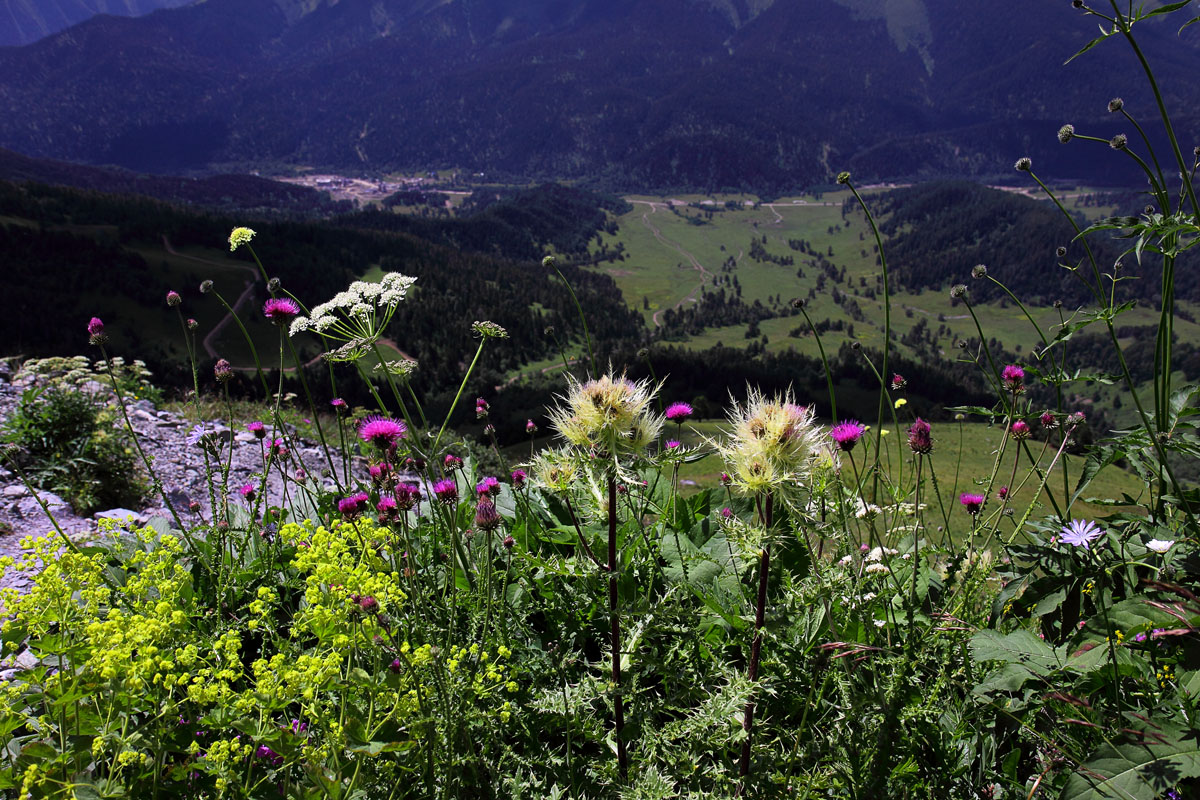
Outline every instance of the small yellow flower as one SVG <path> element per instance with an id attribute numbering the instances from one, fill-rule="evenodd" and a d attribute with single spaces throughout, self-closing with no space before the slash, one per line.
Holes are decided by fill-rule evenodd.
<path id="1" fill-rule="evenodd" d="M 255 231 L 247 227 L 235 227 L 229 236 L 230 252 L 236 251 L 238 247 L 244 244 L 249 244 L 252 239 L 256 235 Z"/>

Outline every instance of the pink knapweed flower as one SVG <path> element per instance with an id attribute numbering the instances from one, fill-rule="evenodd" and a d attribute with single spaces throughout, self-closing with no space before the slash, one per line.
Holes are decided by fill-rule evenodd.
<path id="1" fill-rule="evenodd" d="M 338 501 L 338 511 L 348 518 L 352 518 L 358 515 L 369 501 L 369 497 L 366 493 L 360 492 L 344 498 Z"/>
<path id="2" fill-rule="evenodd" d="M 1024 420 L 1015 420 L 1011 426 L 1011 432 L 1014 438 L 1018 440 L 1022 440 L 1026 439 L 1030 436 L 1031 432 L 1030 426 Z"/>
<path id="3" fill-rule="evenodd" d="M 1001 486 L 997 492 L 997 495 L 1000 500 L 1005 500 L 1009 493 L 1009 488 L 1006 486 Z"/>
<path id="4" fill-rule="evenodd" d="M 411 483 L 402 483 L 395 488 L 394 493 L 397 503 L 397 507 L 401 510 L 407 511 L 414 507 L 420 500 L 421 496 L 420 489 L 418 485 Z"/>
<path id="5" fill-rule="evenodd" d="M 857 421 L 849 420 L 834 426 L 829 434 L 839 449 L 846 452 L 852 451 L 865 433 L 865 427 Z"/>
<path id="6" fill-rule="evenodd" d="M 214 379 L 220 383 L 226 383 L 232 379 L 233 375 L 232 367 L 229 361 L 222 358 L 217 361 L 214 366 Z"/>
<path id="7" fill-rule="evenodd" d="M 513 486 L 517 488 L 523 487 L 528 479 L 528 474 L 525 470 L 517 469 L 512 471 L 510 476 Z"/>
<path id="8" fill-rule="evenodd" d="M 463 466 L 463 459 L 453 454 L 449 454 L 445 456 L 443 463 L 446 470 L 451 471 L 457 470 Z"/>
<path id="9" fill-rule="evenodd" d="M 692 406 L 683 402 L 676 402 L 667 407 L 665 414 L 666 419 L 677 423 L 681 423 L 694 414 L 694 410 Z"/>
<path id="10" fill-rule="evenodd" d="M 397 441 L 405 436 L 407 428 L 404 423 L 390 418 L 373 415 L 366 418 L 359 425 L 358 432 L 363 441 L 374 445 L 380 449 L 387 449 L 395 445 Z"/>
<path id="11" fill-rule="evenodd" d="M 339 413 L 345 411 L 348 407 L 348 406 L 345 400 L 339 397 L 340 398 L 335 398 L 330 401 L 330 405 Z"/>
<path id="12" fill-rule="evenodd" d="M 259 439 L 264 438 L 266 434 L 265 425 L 260 421 L 253 421 L 248 423 L 246 427 L 248 432 L 249 432 Z"/>
<path id="13" fill-rule="evenodd" d="M 272 298 L 263 305 L 263 313 L 270 321 L 277 325 L 286 325 L 301 312 L 297 303 L 289 298 Z"/>
<path id="14" fill-rule="evenodd" d="M 478 483 L 475 488 L 477 495 L 481 495 L 494 496 L 500 492 L 500 483 L 498 479 L 492 476 L 487 476 Z"/>
<path id="15" fill-rule="evenodd" d="M 985 502 L 985 498 L 983 495 L 968 493 L 964 493 L 960 495 L 960 502 L 970 514 L 975 515 L 980 512 Z"/>

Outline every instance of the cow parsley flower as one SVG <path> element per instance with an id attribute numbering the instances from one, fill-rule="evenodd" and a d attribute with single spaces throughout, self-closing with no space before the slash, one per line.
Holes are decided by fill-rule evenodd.
<path id="1" fill-rule="evenodd" d="M 379 282 L 355 281 L 344 291 L 337 294 L 333 299 L 312 308 L 308 316 L 298 316 L 291 322 L 289 333 L 293 337 L 303 332 L 311 332 L 331 341 L 345 343 L 325 354 L 328 361 L 354 361 L 368 353 L 390 322 L 400 301 L 404 299 L 416 278 L 393 272 L 385 274 Z"/>

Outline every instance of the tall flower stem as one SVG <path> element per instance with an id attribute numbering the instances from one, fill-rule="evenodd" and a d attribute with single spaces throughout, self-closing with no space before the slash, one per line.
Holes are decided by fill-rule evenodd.
<path id="1" fill-rule="evenodd" d="M 463 393 L 467 383 L 477 364 L 481 355 L 486 341 L 486 337 L 480 340 L 477 350 L 464 376 L 449 410 L 446 415 L 432 446 L 429 452 L 431 461 L 437 455 L 439 443 Z"/>
<path id="2" fill-rule="evenodd" d="M 752 642 L 751 657 L 747 673 L 748 680 L 753 684 L 757 682 L 760 659 L 770 565 L 770 543 L 768 537 L 760 552 L 758 592 L 755 615 L 755 634 Z M 744 706 L 743 729 L 745 733 L 739 763 L 739 784 L 736 796 L 743 796 L 745 789 L 745 779 L 749 776 L 754 718 L 756 705 L 752 694 Z M 769 537 L 773 511 L 773 495 L 767 494 L 764 504 L 760 505 L 760 513 L 766 536 Z"/>
<path id="3" fill-rule="evenodd" d="M 553 256 L 549 256 L 543 260 L 543 264 L 548 263 L 555 271 L 566 286 L 576 307 L 582 326 L 588 352 L 589 362 L 593 374 L 596 374 L 596 365 L 589 331 L 583 311 L 577 296 L 571 284 L 565 277 L 559 268 L 556 260 Z"/>
<path id="4" fill-rule="evenodd" d="M 621 781 L 626 782 L 628 774 L 628 755 L 623 737 L 624 725 L 624 710 L 621 681 L 620 623 L 618 597 L 617 531 L 617 504 L 616 477 L 611 473 L 608 478 L 608 590 L 612 659 L 611 674 L 614 696 L 614 718 L 618 763 Z"/>

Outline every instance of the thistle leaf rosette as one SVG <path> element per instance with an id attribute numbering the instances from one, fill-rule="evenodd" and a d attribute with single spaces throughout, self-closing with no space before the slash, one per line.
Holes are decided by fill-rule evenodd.
<path id="1" fill-rule="evenodd" d="M 824 431 L 815 423 L 812 409 L 796 404 L 790 394 L 767 399 L 759 390 L 750 389 L 745 406 L 734 402 L 729 413 L 730 428 L 724 440 L 710 442 L 718 451 L 726 463 L 732 486 L 745 496 L 772 492 L 786 500 L 792 498 L 800 487 L 808 485 L 818 457 L 823 453 Z"/>
<path id="2" fill-rule="evenodd" d="M 623 375 L 617 378 L 609 374 L 583 383 L 571 377 L 569 391 L 560 398 L 563 403 L 549 413 L 552 425 L 565 440 L 579 448 L 594 451 L 612 460 L 616 470 L 620 474 L 622 460 L 641 456 L 648 445 L 657 439 L 664 424 L 664 418 L 653 412 L 652 406 L 659 387 L 653 387 L 646 381 L 631 381 Z"/>
<path id="3" fill-rule="evenodd" d="M 298 316 L 292 322 L 288 333 L 293 337 L 303 332 L 311 332 L 329 340 L 343 344 L 326 353 L 325 358 L 330 361 L 354 361 L 368 353 L 390 322 L 400 301 L 404 299 L 416 278 L 393 272 L 385 274 L 380 282 L 355 281 L 345 290 L 330 300 L 312 308 L 308 316 Z"/>

